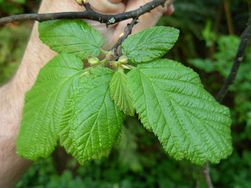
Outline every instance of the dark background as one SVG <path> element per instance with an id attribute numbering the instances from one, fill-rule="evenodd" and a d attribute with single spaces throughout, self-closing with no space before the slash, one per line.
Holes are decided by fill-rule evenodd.
<path id="1" fill-rule="evenodd" d="M 124 130 L 120 140 L 114 148 L 109 158 L 98 161 L 92 161 L 83 166 L 79 166 L 76 161 L 67 156 L 61 148 L 57 149 L 51 158 L 35 162 L 15 187 L 22 188 L 30 187 L 43 188 L 55 188 L 59 187 L 66 188 L 150 188 L 189 187 L 205 187 L 205 183 L 199 166 L 195 166 L 186 161 L 174 161 L 165 154 L 156 138 L 142 128 L 137 118 L 126 119 Z M 207 90 L 215 95 L 221 86 L 228 73 L 239 43 L 239 36 L 245 27 L 250 9 L 250 2 L 242 0 L 212 0 L 208 1 L 194 0 L 176 0 L 175 4 L 176 10 L 172 17 L 163 17 L 159 24 L 179 28 L 181 32 L 180 38 L 174 49 L 166 56 L 180 61 L 184 64 L 191 67 L 200 74 L 202 80 Z M 230 92 L 223 103 L 231 108 L 233 121 L 232 130 L 234 152 L 230 157 L 219 164 L 211 166 L 211 173 L 213 181 L 216 187 L 239 188 L 251 188 L 251 75 L 251 48 L 249 48 L 238 76 L 236 84 L 232 86 Z M 19 64 L 32 27 L 32 23 L 11 24 L 0 28 L 0 83 L 6 82 L 14 73 Z M 30 0 L 0 0 L 0 17 L 21 13 L 35 12 L 40 1 Z"/>

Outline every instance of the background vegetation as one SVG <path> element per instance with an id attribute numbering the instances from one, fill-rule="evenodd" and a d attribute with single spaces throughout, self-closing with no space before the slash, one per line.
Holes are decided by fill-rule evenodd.
<path id="1" fill-rule="evenodd" d="M 117 145 L 109 157 L 100 161 L 92 161 L 81 167 L 59 147 L 50 159 L 36 162 L 18 183 L 16 187 L 21 188 L 29 187 L 44 188 L 73 188 L 77 187 L 90 188 L 143 188 L 192 187 L 206 187 L 200 168 L 185 161 L 176 162 L 164 154 L 156 138 L 141 127 L 137 118 L 130 118 L 125 122 L 126 126 Z M 213 0 L 209 1 L 193 0 L 180 0 L 175 2 L 176 11 L 172 17 L 163 17 L 159 24 L 177 27 L 181 30 L 181 36 L 176 46 L 169 55 L 170 58 L 179 60 L 196 70 L 200 75 L 205 87 L 215 96 L 229 71 L 239 43 L 239 37 L 245 26 L 250 8 L 247 1 L 241 0 Z M 232 130 L 234 150 L 232 156 L 218 164 L 211 166 L 211 174 L 216 187 L 247 188 L 251 187 L 251 81 L 250 73 L 251 69 L 251 48 L 249 48 L 236 82 L 224 102 L 227 106 L 231 107 L 233 120 Z M 11 24 L 0 29 L 0 83 L 6 82 L 14 73 L 21 59 L 32 25 L 26 24 Z M 39 1 L 29 0 L 16 0 L 8 1 L 0 0 L 0 16 L 4 16 L 19 13 L 36 11 Z"/>

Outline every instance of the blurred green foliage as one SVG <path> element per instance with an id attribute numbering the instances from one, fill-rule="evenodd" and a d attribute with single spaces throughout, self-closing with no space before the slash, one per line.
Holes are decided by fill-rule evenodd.
<path id="1" fill-rule="evenodd" d="M 5 0 L 0 0 L 0 6 L 1 14 L 13 14 L 22 13 L 23 11 L 23 6 L 26 2 L 26 0 L 11 0 L 13 1 Z"/>
<path id="2" fill-rule="evenodd" d="M 0 83 L 4 82 L 11 77 L 14 73 L 18 65 L 19 65 L 20 59 L 22 57 L 28 36 L 28 35 L 30 31 L 29 27 L 23 26 L 18 27 L 14 26 L 10 27 L 8 27 L 0 29 L 0 79 Z"/>
<path id="3" fill-rule="evenodd" d="M 10 15 L 23 13 L 28 12 L 32 12 L 36 10 L 39 4 L 40 0 L 0 0 L 0 16 L 6 16 Z"/>
<path id="4" fill-rule="evenodd" d="M 32 166 L 18 183 L 16 188 L 55 188 L 59 187 L 66 188 L 80 187 L 87 188 L 139 188 L 206 187 L 201 171 L 201 167 L 191 165 L 189 162 L 184 161 L 176 162 L 164 154 L 156 138 L 141 127 L 137 118 L 129 118 L 126 122 L 126 127 L 123 131 L 117 145 L 114 149 L 109 158 L 90 162 L 81 167 L 64 153 L 57 151 L 50 159 L 37 162 Z M 194 0 L 180 0 L 175 2 L 176 11 L 172 17 L 163 17 L 159 24 L 177 27 L 181 30 L 181 36 L 175 48 L 169 57 L 183 62 L 194 69 L 199 73 L 206 88 L 213 94 L 217 93 L 229 71 L 239 43 L 239 36 L 246 24 L 248 12 L 247 0 L 223 1 L 215 0 L 208 1 Z M 232 156 L 218 164 L 211 166 L 211 173 L 215 187 L 240 188 L 247 188 L 251 187 L 251 90 L 251 47 L 247 52 L 236 81 L 224 102 L 231 109 L 233 120 L 232 130 L 234 150 Z M 15 70 L 22 55 L 30 28 L 25 26 L 9 26 L 0 29 L 0 83 L 11 77 Z M 8 1 L 0 0 L 0 15 L 7 15 L 29 11 L 35 11 L 34 5 L 38 5 L 37 1 Z M 223 6 L 226 1 L 230 8 L 235 35 L 230 34 Z"/>

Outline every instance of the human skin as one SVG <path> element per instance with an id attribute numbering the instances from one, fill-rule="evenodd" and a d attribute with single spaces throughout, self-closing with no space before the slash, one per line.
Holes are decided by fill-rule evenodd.
<path id="1" fill-rule="evenodd" d="M 0 88 L 0 188 L 8 188 L 14 187 L 17 181 L 32 162 L 20 158 L 16 154 L 15 144 L 20 122 L 22 115 L 22 110 L 24 102 L 25 93 L 31 88 L 34 83 L 39 71 L 56 53 L 52 51 L 39 40 L 38 31 L 38 23 L 35 23 L 32 33 L 19 68 L 13 78 L 6 84 Z M 118 0 L 90 0 L 89 2 L 96 11 L 107 14 L 113 14 L 130 10 L 135 9 L 151 0 L 130 0 L 126 1 Z M 39 12 L 43 13 L 69 11 L 82 11 L 83 7 L 78 5 L 74 0 L 43 0 Z M 104 24 L 100 24 L 96 22 L 90 21 L 88 22 L 92 25 L 105 36 L 106 40 L 105 48 L 109 49 L 118 39 L 123 32 L 124 28 L 129 21 L 125 21 L 107 28 Z M 142 30 L 145 28 L 155 25 L 163 13 L 171 14 L 173 10 L 171 6 L 167 8 L 159 7 L 149 13 L 148 13 L 140 17 L 139 24 L 136 25 L 133 32 L 137 32 Z"/>

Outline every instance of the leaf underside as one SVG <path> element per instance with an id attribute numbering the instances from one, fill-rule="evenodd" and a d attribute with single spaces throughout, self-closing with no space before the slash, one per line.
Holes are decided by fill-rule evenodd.
<path id="1" fill-rule="evenodd" d="M 118 135 L 121 130 L 122 119 L 122 114 L 112 100 L 110 95 L 109 84 L 112 78 L 112 70 L 105 68 L 93 68 L 95 69 L 90 69 L 89 74 L 85 76 L 81 80 L 80 87 L 73 97 L 74 99 L 69 102 L 67 110 L 64 115 L 65 118 L 62 122 L 60 130 L 62 130 L 60 138 L 60 142 L 66 149 L 70 153 L 82 164 L 87 160 L 96 159 L 108 155 L 113 145 L 116 140 Z"/>
<path id="2" fill-rule="evenodd" d="M 31 160 L 36 160 L 41 157 L 48 157 L 54 149 L 57 143 L 58 137 L 57 133 L 59 131 L 57 126 L 61 120 L 66 100 L 71 94 L 76 86 L 79 75 L 82 70 L 82 62 L 74 56 L 64 54 L 56 57 L 52 60 L 41 70 L 36 82 L 32 89 L 26 94 L 23 117 L 21 124 L 21 127 L 19 135 L 17 139 L 17 153 L 21 156 Z"/>
<path id="3" fill-rule="evenodd" d="M 116 72 L 115 72 L 113 76 L 112 80 L 110 84 L 110 89 L 112 98 L 117 106 L 126 114 L 132 116 L 134 115 L 134 108 L 132 102 L 130 90 L 128 88 L 128 83 L 126 74 L 122 71 L 120 70 Z"/>
<path id="4" fill-rule="evenodd" d="M 230 155 L 232 151 L 230 126 L 231 122 L 229 110 L 217 102 L 203 87 L 197 74 L 193 71 L 174 61 L 159 59 L 171 49 L 178 38 L 179 34 L 178 29 L 167 27 L 154 27 L 128 37 L 122 45 L 122 53 L 128 57 L 129 63 L 140 64 L 126 75 L 123 71 L 114 72 L 107 68 L 97 66 L 83 70 L 83 64 L 81 60 L 100 55 L 104 39 L 97 31 L 81 20 L 57 20 L 44 22 L 39 25 L 40 39 L 52 49 L 61 54 L 54 58 L 41 70 L 34 86 L 26 95 L 22 122 L 17 141 L 17 153 L 24 158 L 33 160 L 48 157 L 59 143 L 82 164 L 88 160 L 95 159 L 108 155 L 121 130 L 121 125 L 123 121 L 123 115 L 120 110 L 129 115 L 134 115 L 135 109 L 145 127 L 156 135 L 169 155 L 177 160 L 185 159 L 200 165 L 209 162 L 216 163 Z"/>
<path id="5" fill-rule="evenodd" d="M 47 45 L 52 49 L 59 53 L 64 53 L 73 54 L 77 56 L 82 59 L 86 59 L 90 57 L 97 57 L 100 53 L 100 48 L 103 46 L 104 42 L 102 35 L 82 20 L 57 20 L 55 21 L 49 21 L 40 23 L 39 26 L 40 39 Z"/>
<path id="6" fill-rule="evenodd" d="M 123 118 L 122 114 L 112 100 L 109 88 L 109 84 L 112 78 L 113 73 L 110 69 L 102 68 L 89 69 L 84 71 L 81 60 L 74 56 L 68 54 L 64 54 L 58 56 L 51 61 L 42 69 L 34 86 L 28 93 L 26 97 L 23 117 L 20 132 L 17 141 L 17 153 L 26 159 L 35 160 L 48 157 L 56 147 L 58 140 L 61 144 L 70 153 L 82 164 L 87 160 L 96 159 L 107 155 L 110 151 L 120 132 Z"/>
<path id="7" fill-rule="evenodd" d="M 225 107 L 217 103 L 213 97 L 204 89 L 197 74 L 190 69 L 176 62 L 169 60 L 157 60 L 147 64 L 140 65 L 129 73 L 128 77 L 134 106 L 144 126 L 155 133 L 162 144 L 166 152 L 171 156 L 177 160 L 186 159 L 196 164 L 203 164 L 208 161 L 216 163 L 230 155 L 232 151 L 230 127 L 231 122 L 229 110 Z"/>
<path id="8" fill-rule="evenodd" d="M 122 53 L 127 56 L 130 62 L 135 64 L 148 62 L 162 57 L 173 47 L 175 43 L 178 39 L 179 34 L 179 30 L 176 29 L 171 27 L 157 26 L 145 30 L 136 34 L 130 36 L 123 42 L 122 47 Z"/>

